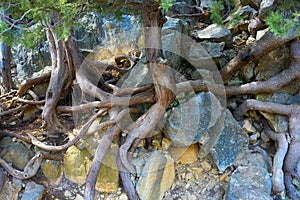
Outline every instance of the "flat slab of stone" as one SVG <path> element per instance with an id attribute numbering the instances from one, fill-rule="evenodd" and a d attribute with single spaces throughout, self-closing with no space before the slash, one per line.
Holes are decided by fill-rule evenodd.
<path id="1" fill-rule="evenodd" d="M 184 101 L 177 106 L 168 111 L 168 117 L 165 125 L 166 133 L 172 141 L 172 143 L 178 146 L 189 146 L 200 141 L 202 135 L 204 135 L 208 130 L 210 128 L 215 125 L 217 121 L 221 115 L 222 109 L 221 105 L 217 98 L 210 92 L 202 92 Z"/>
<path id="2" fill-rule="evenodd" d="M 24 193 L 23 192 L 21 200 L 40 200 L 42 199 L 45 187 L 42 185 L 37 184 L 34 182 L 28 182 L 26 185 Z"/>
<path id="3" fill-rule="evenodd" d="M 148 158 L 142 172 L 136 187 L 138 194 L 141 200 L 157 200 L 162 199 L 166 191 L 170 188 L 173 183 L 175 176 L 174 160 L 166 153 L 160 152 L 161 151 L 156 151 Z"/>
<path id="4" fill-rule="evenodd" d="M 209 154 L 215 164 L 220 171 L 224 171 L 227 167 L 232 165 L 239 154 L 241 154 L 248 146 L 248 135 L 243 131 L 241 126 L 239 124 L 233 117 L 230 111 L 226 109 L 226 114 L 224 124 L 224 126 L 215 145 L 211 150 Z"/>
<path id="5" fill-rule="evenodd" d="M 258 166 L 239 166 L 231 176 L 228 187 L 225 200 L 237 200 L 241 199 L 246 200 L 272 200 L 270 195 L 272 186 L 271 179 L 268 172 L 265 168 Z"/>

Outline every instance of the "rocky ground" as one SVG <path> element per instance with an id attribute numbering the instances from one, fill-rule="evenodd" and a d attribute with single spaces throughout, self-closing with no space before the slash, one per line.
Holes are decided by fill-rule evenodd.
<path id="1" fill-rule="evenodd" d="M 224 103 L 221 98 L 209 92 L 179 96 L 168 111 L 168 116 L 163 130 L 158 130 L 151 140 L 144 140 L 133 155 L 132 164 L 136 172 L 132 179 L 140 196 L 144 199 L 162 199 L 166 200 L 181 199 L 195 200 L 200 199 L 225 199 L 229 200 L 242 199 L 268 200 L 275 199 L 287 199 L 285 192 L 275 195 L 271 193 L 272 185 L 272 162 L 276 145 L 265 134 L 261 124 L 257 121 L 258 115 L 262 115 L 267 119 L 270 126 L 278 133 L 287 135 L 288 129 L 288 117 L 261 112 L 251 111 L 244 119 L 237 121 L 232 114 L 242 100 L 247 99 L 247 95 L 228 99 Z M 45 156 L 36 175 L 28 180 L 22 180 L 9 176 L 6 171 L 1 170 L 0 177 L 0 199 L 20 199 L 24 200 L 41 199 L 52 199 L 59 200 L 66 199 L 79 200 L 84 199 L 83 195 L 85 179 L 97 146 L 103 135 L 102 131 L 92 132 L 93 128 L 97 127 L 102 119 L 98 119 L 92 126 L 87 136 L 82 138 L 81 142 L 59 154 Z M 222 67 L 237 54 L 237 50 L 254 42 L 267 33 L 266 29 L 259 31 L 253 35 L 248 28 L 250 22 L 258 12 L 263 13 L 265 7 L 259 7 L 258 1 L 242 1 L 236 13 L 246 18 L 231 27 L 220 27 L 215 24 L 199 23 L 187 18 L 168 17 L 163 29 L 163 44 L 171 49 L 179 51 L 184 42 L 181 37 L 176 37 L 171 30 L 190 35 L 193 39 L 188 50 L 184 51 L 185 56 L 196 58 L 195 63 L 204 63 L 203 55 L 200 50 L 204 48 L 210 56 L 210 62 L 217 63 L 217 67 Z M 70 114 L 60 116 L 61 123 L 69 130 L 66 136 L 48 136 L 41 127 L 40 110 L 31 105 L 21 116 L 15 116 L 2 120 L 1 129 L 6 131 L 0 142 L 1 158 L 19 170 L 24 170 L 26 165 L 39 149 L 19 139 L 14 133 L 27 137 L 28 132 L 46 144 L 60 145 L 77 134 L 79 128 L 73 130 L 75 125 Z M 265 80 L 283 70 L 289 61 L 289 49 L 287 45 L 273 51 L 255 63 L 250 63 L 240 72 L 235 74 L 227 85 L 237 85 L 254 80 Z M 117 168 L 115 162 L 119 146 L 117 141 L 110 149 L 104 161 L 96 186 L 98 199 L 124 200 L 128 198 L 121 185 Z M 276 93 L 265 95 L 253 95 L 256 99 L 266 101 L 291 104 L 298 101 L 300 82 L 296 80 Z M 208 69 L 197 70 L 187 67 L 182 69 L 182 59 L 178 56 L 172 54 L 167 57 L 170 62 L 182 75 L 178 79 L 197 79 L 201 77 L 208 81 L 213 79 Z M 90 56 L 95 60 L 110 61 L 118 51 L 118 46 L 111 47 L 101 46 Z M 142 58 L 133 69 L 125 85 L 136 85 L 148 79 L 138 80 L 137 74 L 141 73 L 145 68 Z M 184 1 L 175 3 L 169 14 L 174 15 L 192 13 L 194 8 Z M 34 86 L 35 94 L 44 95 L 48 84 Z M 293 179 L 293 184 L 300 190 L 300 183 Z M 171 46 L 175 40 L 178 45 Z"/>

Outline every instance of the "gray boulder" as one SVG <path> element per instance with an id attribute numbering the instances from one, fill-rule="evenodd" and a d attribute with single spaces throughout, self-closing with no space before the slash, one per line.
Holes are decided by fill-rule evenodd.
<path id="1" fill-rule="evenodd" d="M 275 1 L 273 0 L 262 0 L 260 4 L 259 15 L 257 16 L 261 19 L 265 18 L 271 10 L 272 11 L 275 7 L 275 3 L 274 5 Z"/>
<path id="2" fill-rule="evenodd" d="M 23 170 L 28 162 L 34 155 L 34 153 L 23 144 L 18 142 L 15 142 L 8 146 L 3 152 L 5 152 L 3 156 L 3 158 L 6 162 L 11 163 L 12 163 L 13 167 L 17 168 L 15 169 Z"/>
<path id="3" fill-rule="evenodd" d="M 174 162 L 172 158 L 168 154 L 156 151 L 148 158 L 144 167 L 142 171 L 141 177 L 140 177 L 136 187 L 139 196 L 141 200 L 145 200 L 162 199 L 165 193 L 172 185 L 175 178 L 175 171 Z"/>
<path id="4" fill-rule="evenodd" d="M 227 44 L 231 44 L 232 42 L 232 35 L 230 31 L 230 30 L 225 27 L 220 26 L 216 24 L 212 24 L 202 30 L 195 31 L 194 34 L 195 39 L 202 40 L 207 40 L 213 42 L 224 42 Z"/>
<path id="5" fill-rule="evenodd" d="M 175 145 L 180 146 L 188 146 L 194 143 L 199 142 L 201 138 L 210 128 L 216 124 L 221 115 L 222 109 L 221 105 L 217 98 L 210 92 L 202 92 L 185 101 L 174 107 L 168 111 L 168 115 L 165 126 L 166 133 Z"/>
<path id="6" fill-rule="evenodd" d="M 167 21 L 163 26 L 162 31 L 162 43 L 163 53 L 164 57 L 168 60 L 167 64 L 177 69 L 181 66 L 181 62 L 182 48 L 182 42 L 184 37 L 186 37 L 187 31 L 187 23 L 182 20 L 168 17 L 166 17 Z"/>
<path id="7" fill-rule="evenodd" d="M 239 124 L 233 117 L 230 111 L 228 110 L 227 109 L 224 124 L 220 133 L 218 140 L 217 140 L 215 145 L 210 152 L 210 157 L 220 171 L 224 171 L 227 167 L 232 165 L 236 159 L 239 154 L 243 153 L 243 152 L 248 146 L 248 135 L 244 132 Z"/>
<path id="8" fill-rule="evenodd" d="M 264 168 L 257 166 L 239 166 L 231 176 L 228 187 L 226 195 L 225 200 L 241 200 L 239 199 L 248 200 L 270 200 L 272 199 L 270 195 L 271 191 L 271 179 L 267 170 Z"/>
<path id="9" fill-rule="evenodd" d="M 21 200 L 38 200 L 42 199 L 45 188 L 43 185 L 36 184 L 35 182 L 28 182 L 26 185 L 24 193 L 23 192 Z"/>

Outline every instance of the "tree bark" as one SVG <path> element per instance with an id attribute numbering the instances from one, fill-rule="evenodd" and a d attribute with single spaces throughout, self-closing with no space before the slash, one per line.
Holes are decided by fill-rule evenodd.
<path id="1" fill-rule="evenodd" d="M 10 92 L 13 87 L 13 83 L 11 73 L 11 47 L 5 44 L 0 41 L 0 63 L 1 73 L 3 80 L 4 91 L 5 93 Z"/>
<path id="2" fill-rule="evenodd" d="M 4 93 L 10 92 L 11 90 L 14 86 L 12 79 L 11 72 L 11 47 L 4 43 L 0 41 L 0 67 L 1 71 L 0 72 L 2 76 L 3 81 Z M 5 10 L 1 12 L 3 18 L 7 16 L 7 12 Z M 0 19 L 0 22 L 6 23 L 5 22 Z"/>

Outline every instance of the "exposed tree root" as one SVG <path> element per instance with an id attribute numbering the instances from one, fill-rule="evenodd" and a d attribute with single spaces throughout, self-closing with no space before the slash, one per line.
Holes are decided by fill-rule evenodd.
<path id="1" fill-rule="evenodd" d="M 134 185 L 131 180 L 131 173 L 128 171 L 126 169 L 123 165 L 121 159 L 120 155 L 118 152 L 117 160 L 116 162 L 118 167 L 120 176 L 122 181 L 123 187 L 127 195 L 130 200 L 138 200 L 139 198 L 136 190 Z M 123 145 L 126 138 L 122 137 L 120 139 L 120 145 Z"/>
<path id="2" fill-rule="evenodd" d="M 58 106 L 57 109 L 58 112 L 75 112 L 80 111 L 91 108 L 110 108 L 114 106 L 131 106 L 142 103 L 153 103 L 154 99 L 152 94 L 148 92 L 140 94 L 138 94 L 132 97 L 114 97 L 108 100 L 100 101 L 88 102 L 90 103 L 83 104 L 76 106 Z"/>
<path id="3" fill-rule="evenodd" d="M 103 137 L 100 142 L 96 150 L 96 152 L 93 160 L 92 165 L 87 176 L 86 181 L 85 190 L 84 194 L 85 200 L 94 200 L 95 188 L 95 186 L 98 174 L 104 158 L 106 153 L 110 147 L 114 138 L 118 137 L 121 131 L 119 127 L 118 126 L 114 126 L 110 128 L 109 128 L 107 132 Z"/>
<path id="4" fill-rule="evenodd" d="M 284 181 L 288 196 L 294 200 L 298 199 L 297 189 L 295 187 L 292 182 L 292 178 L 297 178 L 298 181 L 300 181 L 299 176 L 296 171 L 297 165 L 300 159 L 300 126 L 299 122 L 300 118 L 300 107 L 298 103 L 290 105 L 276 104 L 278 103 L 263 102 L 255 100 L 250 100 L 245 101 L 240 107 L 235 110 L 234 115 L 237 119 L 241 119 L 243 115 L 244 115 L 250 110 L 257 110 L 267 112 L 272 114 L 276 114 L 285 115 L 289 116 L 289 132 L 291 141 L 288 147 L 288 151 L 284 159 Z M 280 179 L 280 177 L 275 177 L 275 179 Z M 275 190 L 280 189 L 280 188 L 275 188 Z"/>
<path id="5" fill-rule="evenodd" d="M 27 133 L 31 139 L 31 143 L 41 149 L 49 151 L 60 151 L 64 150 L 77 143 L 82 136 L 87 132 L 90 126 L 96 119 L 107 111 L 107 109 L 101 109 L 86 122 L 80 130 L 77 136 L 71 140 L 67 143 L 63 145 L 58 146 L 48 145 L 45 144 L 36 139 L 34 136 L 28 133 Z"/>
<path id="6" fill-rule="evenodd" d="M 280 193 L 281 192 L 285 189 L 284 182 L 284 176 L 283 167 L 284 159 L 288 150 L 288 142 L 285 134 L 278 134 L 272 130 L 270 128 L 266 120 L 262 120 L 263 123 L 265 132 L 268 137 L 273 140 L 277 143 L 277 150 L 275 156 L 274 154 L 273 163 L 273 167 L 272 173 L 273 171 L 272 180 L 272 189 L 274 194 Z"/>
<path id="7" fill-rule="evenodd" d="M 29 138 L 25 137 L 20 134 L 16 132 L 8 131 L 2 131 L 4 132 L 0 132 L 2 137 L 2 135 L 4 135 L 12 137 L 15 137 L 29 144 L 30 142 L 31 144 L 31 140 Z"/>
<path id="8" fill-rule="evenodd" d="M 37 172 L 40 167 L 43 157 L 43 155 L 39 152 L 37 152 L 35 156 L 27 163 L 24 169 L 24 171 L 22 171 L 15 169 L 4 160 L 0 158 L 0 165 L 12 176 L 21 180 L 28 179 L 36 175 Z"/>
<path id="9" fill-rule="evenodd" d="M 254 82 L 249 83 L 238 86 L 226 86 L 225 88 L 227 97 L 236 95 L 249 94 L 255 95 L 264 93 L 265 94 L 273 93 L 276 92 L 284 86 L 290 83 L 294 80 L 300 78 L 300 64 L 298 63 L 293 63 L 290 67 L 284 70 L 280 73 L 277 75 L 272 77 L 266 81 L 262 81 Z"/>
<path id="10" fill-rule="evenodd" d="M 235 58 L 234 58 L 228 63 L 226 65 L 220 72 L 224 83 L 227 83 L 233 74 L 235 72 L 240 69 L 244 66 L 251 61 L 253 62 L 277 48 L 298 37 L 300 36 L 298 35 L 291 35 L 287 38 L 276 38 L 269 30 L 264 36 L 255 43 L 241 50 Z"/>
<path id="11" fill-rule="evenodd" d="M 47 72 L 49 73 L 46 73 L 36 77 L 28 79 L 25 83 L 21 85 L 17 92 L 18 96 L 23 96 L 29 88 L 33 87 L 34 85 L 39 84 L 45 82 L 49 82 L 51 76 L 51 72 Z"/>

